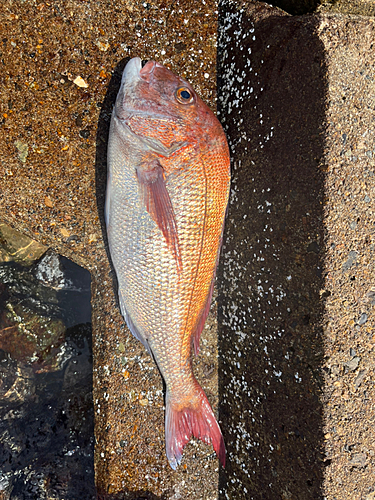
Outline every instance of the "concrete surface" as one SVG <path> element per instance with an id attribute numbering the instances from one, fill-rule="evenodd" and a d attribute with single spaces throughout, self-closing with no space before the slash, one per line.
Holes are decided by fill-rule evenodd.
<path id="1" fill-rule="evenodd" d="M 114 289 L 114 280 L 107 257 L 103 214 L 106 171 L 106 147 L 110 115 L 120 81 L 121 72 L 128 58 L 157 59 L 188 79 L 211 107 L 215 103 L 217 6 L 213 1 L 198 3 L 192 8 L 190 2 L 150 2 L 120 1 L 80 2 L 55 0 L 51 2 L 8 2 L 1 9 L 1 100 L 0 207 L 2 220 L 33 239 L 54 249 L 90 270 L 92 277 L 94 376 L 94 400 L 96 411 L 96 479 L 99 498 L 157 498 L 162 494 L 170 498 L 213 498 L 217 495 L 218 464 L 211 448 L 192 444 L 187 448 L 182 466 L 175 473 L 168 466 L 164 450 L 164 419 L 162 381 L 154 363 L 128 332 L 120 315 Z M 217 401 L 217 360 L 215 348 L 215 316 L 212 315 L 202 339 L 202 349 L 196 372 L 214 406 Z"/>
<path id="2" fill-rule="evenodd" d="M 325 12 L 338 13 L 346 15 L 350 15 L 375 16 L 375 3 L 371 0 L 329 0 L 321 2 L 317 9 L 318 11 Z"/>
<path id="3" fill-rule="evenodd" d="M 219 277 L 219 410 L 229 454 L 228 468 L 220 473 L 220 499 L 366 499 L 374 497 L 374 357 L 373 342 L 374 320 L 374 117 L 374 19 L 333 15 L 291 17 L 279 10 L 259 4 L 245 6 L 226 1 L 221 7 L 219 26 L 219 115 L 225 126 L 233 155 L 233 182 Z"/>
<path id="4" fill-rule="evenodd" d="M 94 372 L 94 399 L 96 415 L 96 480 L 99 498 L 198 499 L 374 499 L 374 364 L 373 359 L 374 297 L 373 259 L 374 245 L 374 122 L 373 19 L 332 15 L 293 17 L 258 3 L 241 8 L 241 3 L 205 1 L 194 4 L 184 1 L 174 3 L 122 1 L 78 2 L 58 0 L 38 3 L 31 1 L 7 3 L 0 14 L 1 38 L 0 212 L 2 221 L 89 269 L 92 277 Z M 150 358 L 128 332 L 119 313 L 112 272 L 107 258 L 103 214 L 106 169 L 105 158 L 109 119 L 124 65 L 128 57 L 155 58 L 187 78 L 210 105 L 215 105 L 217 15 L 219 19 L 219 116 L 227 130 L 233 157 L 233 185 L 218 285 L 218 312 L 214 303 L 204 334 L 196 373 L 214 407 L 219 401 L 219 415 L 228 450 L 228 467 L 220 472 L 211 448 L 194 443 L 187 446 L 182 466 L 175 472 L 169 469 L 164 452 L 164 416 L 161 378 Z M 217 348 L 220 361 L 219 389 L 217 385 Z"/>

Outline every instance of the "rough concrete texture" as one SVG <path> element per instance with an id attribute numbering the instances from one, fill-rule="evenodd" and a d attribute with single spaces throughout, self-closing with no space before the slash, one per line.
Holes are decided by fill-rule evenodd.
<path id="1" fill-rule="evenodd" d="M 218 463 L 210 446 L 191 444 L 187 447 L 181 467 L 174 473 L 167 463 L 164 450 L 164 421 L 162 380 L 153 362 L 140 344 L 129 334 L 120 315 L 114 288 L 115 281 L 107 257 L 103 213 L 106 172 L 106 150 L 110 113 L 119 87 L 121 72 L 128 58 L 156 59 L 188 79 L 211 107 L 215 103 L 217 6 L 214 1 L 199 2 L 192 6 L 188 1 L 167 2 L 108 1 L 92 2 L 61 1 L 41 2 L 30 1 L 5 2 L 1 10 L 1 60 L 0 197 L 1 219 L 33 239 L 50 247 L 89 269 L 92 275 L 94 375 L 94 401 L 96 409 L 96 481 L 100 498 L 202 498 L 214 498 L 217 493 Z M 217 361 L 213 313 L 204 333 L 196 373 L 214 407 L 217 400 Z"/>
<path id="2" fill-rule="evenodd" d="M 219 409 L 228 450 L 228 467 L 220 473 L 220 499 L 369 499 L 374 497 L 374 353 L 373 342 L 374 320 L 374 141 L 373 101 L 374 81 L 374 19 L 331 15 L 293 17 L 263 4 L 243 5 L 224 2 L 219 13 L 218 109 L 228 135 L 233 158 L 233 182 L 219 275 Z"/>
<path id="3" fill-rule="evenodd" d="M 333 12 L 345 14 L 351 14 L 371 16 L 375 16 L 375 6 L 373 0 L 271 0 L 269 3 L 293 15 L 299 15 L 316 12 Z"/>
<path id="4" fill-rule="evenodd" d="M 196 372 L 214 407 L 220 399 L 219 416 L 228 448 L 228 467 L 220 472 L 211 448 L 194 442 L 187 447 L 182 465 L 175 473 L 168 466 L 164 451 L 164 416 L 161 378 L 151 359 L 123 325 L 114 291 L 115 280 L 107 257 L 103 213 L 106 170 L 105 154 L 110 114 L 126 59 L 136 55 L 144 59 L 155 58 L 190 80 L 204 99 L 214 106 L 217 6 L 214 1 L 188 2 L 82 1 L 8 2 L 1 9 L 1 56 L 0 201 L 1 219 L 40 243 L 49 246 L 91 270 L 94 342 L 94 401 L 96 409 L 96 479 L 99 498 L 200 499 L 359 499 L 374 499 L 374 367 L 373 358 L 374 300 L 373 261 L 374 124 L 373 19 L 320 15 L 294 18 L 262 4 L 221 3 L 219 11 L 219 73 L 220 115 L 229 136 L 233 159 L 233 186 L 219 277 L 218 314 L 213 306 L 203 337 Z M 219 318 L 220 380 L 217 392 L 216 313 Z"/>
<path id="5" fill-rule="evenodd" d="M 335 15 L 319 19 L 318 33 L 327 51 L 328 82 L 325 157 L 326 164 L 324 213 L 325 247 L 324 261 L 326 302 L 323 322 L 324 330 L 325 362 L 323 368 L 325 375 L 323 402 L 324 443 L 326 471 L 324 475 L 323 492 L 327 498 L 369 500 L 375 497 L 375 373 L 374 354 L 375 310 L 375 159 L 375 84 L 374 57 L 375 19 L 355 18 L 345 19 Z"/>
<path id="6" fill-rule="evenodd" d="M 375 5 L 373 0 L 328 0 L 322 2 L 319 6 L 317 10 L 321 12 L 342 13 L 340 14 L 351 15 L 375 16 Z"/>

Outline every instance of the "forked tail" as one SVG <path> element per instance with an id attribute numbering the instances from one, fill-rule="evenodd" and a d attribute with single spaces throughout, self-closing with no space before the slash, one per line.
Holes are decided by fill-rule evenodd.
<path id="1" fill-rule="evenodd" d="M 166 451 L 167 457 L 172 468 L 175 470 L 181 460 L 184 448 L 192 436 L 197 438 L 208 444 L 212 444 L 215 451 L 223 467 L 225 467 L 225 447 L 222 434 L 209 402 L 203 390 L 197 382 L 195 384 L 196 394 L 194 394 L 194 405 L 192 400 L 192 405 L 183 407 L 172 403 L 168 389 L 166 396 L 166 412 L 165 429 Z"/>

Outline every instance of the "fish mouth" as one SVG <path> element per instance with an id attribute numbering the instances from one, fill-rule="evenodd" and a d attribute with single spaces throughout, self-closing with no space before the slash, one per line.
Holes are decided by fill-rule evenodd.
<path id="1" fill-rule="evenodd" d="M 127 63 L 123 72 L 122 79 L 122 84 L 126 85 L 126 86 L 140 78 L 140 72 L 142 68 L 142 63 L 140 58 L 138 57 L 134 57 Z"/>
<path id="2" fill-rule="evenodd" d="M 147 87 L 155 76 L 154 72 L 156 68 L 163 68 L 163 65 L 153 60 L 147 61 L 142 68 L 142 61 L 140 57 L 134 57 L 127 63 L 123 71 L 119 93 L 118 93 L 115 106 L 115 116 L 119 119 L 127 126 L 127 120 L 135 114 L 148 116 L 149 112 L 148 110 L 141 107 L 138 97 L 139 91 L 141 96 L 145 89 L 141 84 L 145 83 Z M 164 113 L 159 118 L 165 118 Z M 156 114 L 154 113 L 154 118 L 157 118 Z"/>
<path id="3" fill-rule="evenodd" d="M 143 68 L 141 68 L 139 75 L 144 81 L 149 82 L 150 82 L 151 78 L 152 75 L 157 64 L 155 61 L 151 60 L 152 61 L 148 61 Z"/>
<path id="4" fill-rule="evenodd" d="M 156 67 L 163 67 L 155 61 L 152 60 L 148 61 L 142 68 L 142 60 L 138 57 L 133 57 L 127 64 L 123 72 L 122 79 L 122 85 L 129 86 L 133 83 L 141 79 L 149 83 L 151 80 L 154 71 Z"/>

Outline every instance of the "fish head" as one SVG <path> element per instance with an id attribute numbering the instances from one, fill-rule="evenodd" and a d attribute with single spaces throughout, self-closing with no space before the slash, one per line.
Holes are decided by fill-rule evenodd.
<path id="1" fill-rule="evenodd" d="M 136 57 L 129 61 L 124 70 L 120 90 L 116 101 L 115 110 L 115 116 L 137 136 L 149 138 L 155 146 L 159 143 L 159 153 L 168 151 L 172 154 L 176 148 L 176 144 L 197 142 L 198 138 L 204 137 L 205 141 L 211 136 L 216 139 L 218 135 L 223 135 L 220 123 L 210 109 L 200 98 L 189 83 L 156 61 L 149 61 L 143 66 L 140 58 Z"/>

